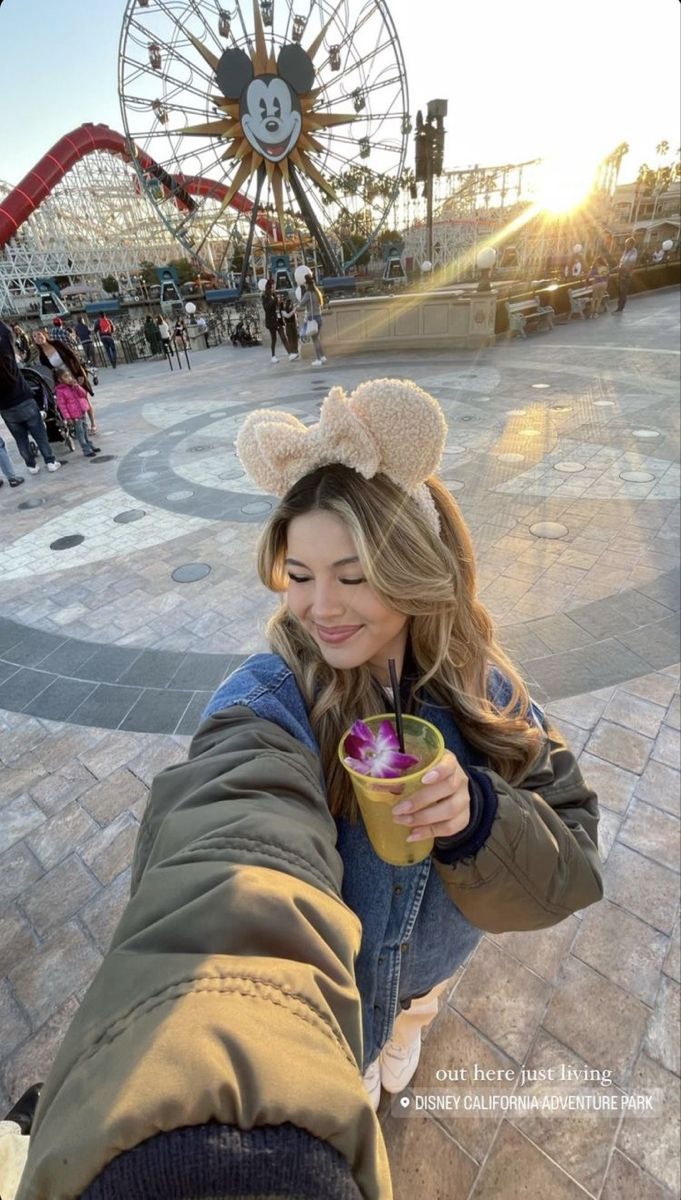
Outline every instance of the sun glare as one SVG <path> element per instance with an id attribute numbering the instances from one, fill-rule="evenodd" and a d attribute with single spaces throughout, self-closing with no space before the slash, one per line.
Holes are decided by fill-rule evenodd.
<path id="1" fill-rule="evenodd" d="M 560 159 L 550 158 L 545 160 L 536 191 L 535 201 L 539 209 L 554 213 L 565 213 L 578 206 L 588 195 L 593 185 L 596 167 L 595 161 L 581 162 L 575 159 Z"/>

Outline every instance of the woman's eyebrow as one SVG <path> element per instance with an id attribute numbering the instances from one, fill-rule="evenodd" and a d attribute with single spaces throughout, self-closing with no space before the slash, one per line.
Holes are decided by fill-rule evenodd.
<path id="1" fill-rule="evenodd" d="M 345 565 L 359 562 L 359 558 L 356 556 L 350 556 L 337 561 L 332 564 L 333 567 L 339 567 Z M 303 568 L 309 570 L 306 564 L 292 558 L 285 558 L 285 565 L 291 565 Z"/>

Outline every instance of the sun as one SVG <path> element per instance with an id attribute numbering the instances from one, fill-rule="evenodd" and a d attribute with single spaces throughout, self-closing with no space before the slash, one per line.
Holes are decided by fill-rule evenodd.
<path id="1" fill-rule="evenodd" d="M 315 136 L 318 131 L 349 123 L 357 119 L 357 114 L 331 113 L 315 108 L 321 92 L 314 88 L 315 72 L 313 63 L 342 4 L 342 0 L 312 44 L 305 51 L 296 43 L 280 48 L 278 57 L 268 48 L 259 3 L 253 0 L 255 38 L 247 53 L 241 49 L 228 49 L 220 58 L 190 33 L 188 35 L 196 49 L 215 74 L 216 85 L 222 94 L 210 95 L 211 102 L 225 114 L 221 119 L 185 127 L 179 132 L 189 136 L 214 137 L 229 143 L 221 158 L 225 160 L 234 159 L 239 164 L 230 182 L 219 211 L 224 210 L 247 180 L 256 173 L 270 181 L 283 240 L 285 235 L 284 202 L 284 183 L 289 184 L 296 193 L 296 170 L 300 170 L 336 203 L 340 202 L 331 184 L 311 158 L 327 149 Z"/>
<path id="2" fill-rule="evenodd" d="M 538 209 L 555 214 L 566 213 L 580 205 L 590 193 L 593 187 L 596 168 L 594 161 L 560 158 L 554 158 L 544 160 L 535 195 L 535 202 Z"/>

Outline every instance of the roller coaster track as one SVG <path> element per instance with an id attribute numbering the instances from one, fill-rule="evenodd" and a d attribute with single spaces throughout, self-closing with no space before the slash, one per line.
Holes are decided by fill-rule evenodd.
<path id="1" fill-rule="evenodd" d="M 36 165 L 0 203 L 0 248 L 6 245 L 17 233 L 23 224 L 77 162 L 86 156 L 97 151 L 104 151 L 122 158 L 127 162 L 133 162 L 130 145 L 123 135 L 103 124 L 85 123 L 58 140 Z M 134 145 L 134 157 L 143 171 L 157 179 L 181 211 L 190 212 L 194 206 L 193 196 L 209 196 L 219 201 L 223 200 L 227 192 L 227 185 L 199 176 L 171 176 L 158 164 L 138 147 Z M 238 192 L 229 203 L 231 207 L 247 216 L 252 210 L 252 202 Z M 262 216 L 256 222 L 273 240 L 277 239 L 279 227 Z"/>

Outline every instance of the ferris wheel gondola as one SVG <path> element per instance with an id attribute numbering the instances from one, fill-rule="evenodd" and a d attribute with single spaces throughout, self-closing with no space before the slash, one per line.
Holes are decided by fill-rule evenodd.
<path id="1" fill-rule="evenodd" d="M 334 6 L 326 0 L 229 0 L 229 9 L 219 0 L 128 0 L 123 20 L 119 61 L 119 91 L 126 138 L 144 154 L 135 161 L 143 186 L 171 232 L 208 270 L 229 270 L 235 257 L 247 255 L 255 235 L 286 250 L 313 240 L 326 275 L 339 274 L 353 265 L 382 229 L 401 184 L 410 129 L 408 93 L 403 58 L 394 24 L 384 0 L 342 0 Z M 146 156 L 159 165 L 153 178 L 141 165 Z"/>

